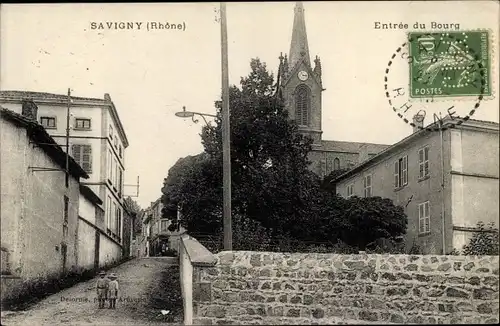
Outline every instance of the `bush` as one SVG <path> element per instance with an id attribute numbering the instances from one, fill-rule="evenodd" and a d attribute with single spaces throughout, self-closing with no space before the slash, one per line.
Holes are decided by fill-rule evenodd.
<path id="1" fill-rule="evenodd" d="M 492 222 L 486 225 L 482 222 L 477 222 L 477 231 L 473 235 L 468 244 L 463 247 L 463 255 L 499 255 L 499 232 L 498 228 L 496 228 L 494 223 Z"/>

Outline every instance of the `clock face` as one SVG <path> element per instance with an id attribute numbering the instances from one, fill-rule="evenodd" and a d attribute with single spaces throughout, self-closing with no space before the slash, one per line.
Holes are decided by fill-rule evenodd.
<path id="1" fill-rule="evenodd" d="M 298 78 L 302 81 L 304 81 L 308 79 L 308 73 L 305 71 L 299 71 L 298 76 Z"/>

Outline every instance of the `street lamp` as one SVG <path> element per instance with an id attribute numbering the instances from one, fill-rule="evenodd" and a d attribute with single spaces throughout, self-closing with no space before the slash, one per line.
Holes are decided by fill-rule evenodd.
<path id="1" fill-rule="evenodd" d="M 222 138 L 224 152 L 223 153 L 223 220 L 224 250 L 232 250 L 232 237 L 231 214 L 231 182 L 230 152 L 229 133 L 224 131 L 226 125 L 223 125 L 223 140 Z M 217 116 L 212 114 L 190 111 L 186 111 L 186 107 L 183 105 L 183 110 L 175 113 L 176 116 L 182 118 L 191 118 L 194 123 L 200 122 L 194 118 L 197 115 L 202 117 L 208 127 L 209 124 L 205 117 L 211 117 L 216 118 Z"/>
<path id="2" fill-rule="evenodd" d="M 193 117 L 196 115 L 197 115 L 201 116 L 207 125 L 209 125 L 205 117 L 205 116 L 212 117 L 217 117 L 216 115 L 205 113 L 196 112 L 192 111 L 186 111 L 186 107 L 184 105 L 183 107 L 183 111 L 177 112 L 174 114 L 178 117 L 185 118 L 192 118 L 192 120 L 194 123 L 198 123 L 199 121 Z"/>

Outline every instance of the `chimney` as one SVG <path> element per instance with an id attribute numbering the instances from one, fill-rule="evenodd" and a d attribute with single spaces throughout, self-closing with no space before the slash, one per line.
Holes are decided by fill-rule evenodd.
<path id="1" fill-rule="evenodd" d="M 38 108 L 36 104 L 33 101 L 29 100 L 23 100 L 22 103 L 22 115 L 28 119 L 30 120 L 37 121 L 37 114 Z"/>
<path id="2" fill-rule="evenodd" d="M 422 129 L 424 124 L 424 120 L 425 116 L 417 113 L 413 118 L 413 122 L 414 126 L 413 127 L 413 131 L 414 133 L 417 132 Z"/>

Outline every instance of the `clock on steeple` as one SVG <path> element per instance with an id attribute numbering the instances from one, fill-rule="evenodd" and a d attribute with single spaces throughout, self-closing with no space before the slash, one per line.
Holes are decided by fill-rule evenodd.
<path id="1" fill-rule="evenodd" d="M 301 70 L 300 72 L 299 70 L 297 77 L 298 75 L 299 80 L 304 81 L 306 81 L 308 78 L 308 74 L 305 70 Z"/>

